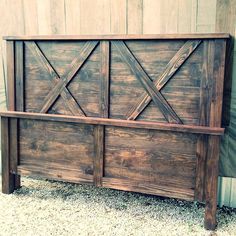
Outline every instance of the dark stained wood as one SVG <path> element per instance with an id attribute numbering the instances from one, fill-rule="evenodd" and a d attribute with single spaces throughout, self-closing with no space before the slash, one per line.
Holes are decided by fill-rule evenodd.
<path id="1" fill-rule="evenodd" d="M 208 140 L 208 144 L 207 157 L 206 165 L 205 190 L 205 212 L 204 225 L 206 229 L 211 230 L 215 230 L 215 229 L 217 225 L 216 219 L 217 199 L 217 195 L 218 173 L 218 166 L 220 139 L 216 137 L 210 136 Z"/>
<path id="2" fill-rule="evenodd" d="M 194 34 L 153 34 L 155 35 L 149 34 L 144 34 L 146 35 L 141 34 L 117 35 L 46 35 L 38 36 L 40 35 L 34 36 L 7 36 L 3 37 L 3 39 L 8 40 L 108 40 L 112 39 L 116 40 L 137 39 L 174 39 L 172 40 L 181 39 L 199 39 L 220 38 L 229 38 L 229 34 L 225 33 L 213 33 L 203 34 L 198 33 Z"/>
<path id="3" fill-rule="evenodd" d="M 46 58 L 40 50 L 36 43 L 34 42 L 28 41 L 30 42 L 25 42 L 26 45 L 31 51 L 37 60 L 44 68 L 50 75 L 54 86 L 55 86 L 60 79 L 60 78 L 55 70 L 50 64 Z M 73 97 L 69 90 L 65 87 L 61 93 L 63 100 L 69 108 L 72 114 L 75 115 L 82 116 L 86 116 L 86 115 L 80 106 Z"/>
<path id="4" fill-rule="evenodd" d="M 73 60 L 67 72 L 63 75 L 61 79 L 57 84 L 49 93 L 46 98 L 45 97 L 44 103 L 40 111 L 42 113 L 46 113 L 51 106 L 53 104 L 60 94 L 64 89 L 68 83 L 72 80 L 74 76 L 81 67 L 92 52 L 94 50 L 98 43 L 97 41 L 93 41 L 85 44 L 85 45 L 79 54 L 79 56 Z"/>
<path id="5" fill-rule="evenodd" d="M 93 176 L 91 175 L 86 175 L 82 173 L 76 169 L 63 169 L 60 165 L 60 169 L 56 168 L 46 168 L 46 170 L 44 166 L 38 166 L 32 165 L 19 165 L 17 169 L 17 173 L 21 175 L 28 176 L 38 177 L 39 176 L 50 179 L 55 180 L 59 180 L 59 181 L 63 180 L 68 182 L 77 183 L 81 183 L 92 184 L 93 182 Z"/>
<path id="6" fill-rule="evenodd" d="M 48 114 L 20 112 L 0 112 L 0 116 L 7 117 L 12 117 L 26 119 L 40 120 L 51 121 L 66 122 L 77 123 L 97 125 L 102 125 L 122 127 L 138 128 L 142 128 L 158 130 L 167 130 L 175 132 L 181 132 L 201 134 L 222 135 L 224 132 L 224 128 L 213 127 L 197 126 L 184 125 L 174 124 L 168 124 L 155 122 L 133 121 L 122 120 L 114 119 L 99 118 L 87 117 L 83 117 L 67 116 L 61 115 L 59 116 Z"/>
<path id="7" fill-rule="evenodd" d="M 9 111 L 13 111 L 15 108 L 15 80 L 14 75 L 15 67 L 14 69 L 15 64 L 14 47 L 14 42 L 12 41 L 7 41 L 6 45 L 7 61 L 7 107 Z"/>
<path id="8" fill-rule="evenodd" d="M 183 199 L 192 201 L 194 198 L 194 191 L 190 189 L 189 190 L 178 188 L 166 186 L 161 186 L 154 184 L 149 184 L 143 183 L 139 181 L 135 181 L 123 179 L 113 178 L 103 178 L 102 185 L 104 187 L 128 191 L 138 192 L 150 194 L 161 196 L 171 197 Z"/>
<path id="9" fill-rule="evenodd" d="M 110 117 L 109 116 L 109 81 L 110 69 L 109 65 L 110 61 L 110 42 L 108 41 L 102 41 L 101 44 L 101 85 L 100 89 L 101 97 L 100 101 L 101 117 L 106 118 Z"/>
<path id="10" fill-rule="evenodd" d="M 95 141 L 94 145 L 95 151 L 94 165 L 94 182 L 95 186 L 102 186 L 102 181 L 104 170 L 104 137 L 105 139 L 104 132 L 104 126 L 100 125 L 99 125 L 95 127 L 94 132 L 94 141 Z"/>
<path id="11" fill-rule="evenodd" d="M 9 146 L 11 147 L 10 152 L 10 171 L 12 174 L 16 174 L 17 172 L 18 159 L 18 120 L 17 118 L 13 118 L 9 120 L 10 122 L 9 128 L 10 126 L 9 133 Z"/>
<path id="12" fill-rule="evenodd" d="M 213 230 L 216 226 L 217 181 L 220 137 L 225 132 L 221 125 L 226 43 L 228 34 L 186 34 L 184 35 L 141 35 L 83 36 L 32 36 L 7 38 L 8 66 L 8 84 L 9 112 L 1 112 L 3 131 L 2 135 L 3 165 L 3 192 L 8 193 L 19 187 L 18 174 L 43 177 L 77 183 L 88 183 L 99 186 L 190 200 L 205 202 L 205 227 Z"/>
<path id="13" fill-rule="evenodd" d="M 217 198 L 217 194 L 218 172 L 219 172 L 218 167 L 220 141 L 221 139 L 211 136 L 208 139 L 208 145 L 206 165 L 205 190 L 205 199 L 206 203 L 205 210 L 205 219 L 204 223 L 206 229 L 214 230 L 216 227 L 216 218 Z M 224 76 L 225 66 L 225 54 L 226 48 L 225 41 L 223 41 L 216 39 L 215 42 L 214 54 L 211 56 L 214 58 L 213 71 L 212 92 L 210 102 L 210 111 L 209 126 L 211 127 L 216 126 L 221 127 L 222 110 L 223 90 Z"/>
<path id="14" fill-rule="evenodd" d="M 2 192 L 6 194 L 12 193 L 14 191 L 15 187 L 15 180 L 14 175 L 10 173 L 10 155 L 9 136 L 9 120 L 8 118 L 2 117 L 1 120 L 1 144 L 2 150 L 1 148 L 2 156 Z"/>
<path id="15" fill-rule="evenodd" d="M 158 90 L 160 91 L 165 85 L 173 76 L 180 67 L 189 57 L 193 52 L 199 45 L 201 42 L 201 40 L 196 40 L 194 41 L 187 41 L 174 56 L 167 65 L 163 72 L 159 77 L 154 83 Z M 130 120 L 135 120 L 142 111 L 144 110 L 151 100 L 151 98 L 148 94 L 144 93 L 143 93 L 137 103 L 131 109 L 127 115 L 127 119 Z"/>
<path id="16" fill-rule="evenodd" d="M 210 118 L 210 114 L 209 112 L 211 104 L 212 92 L 213 88 L 211 78 L 213 78 L 214 56 L 215 45 L 213 39 L 208 41 L 204 41 L 204 48 L 202 58 L 203 56 L 203 64 L 202 68 L 203 70 L 203 74 L 201 82 L 200 98 L 199 115 L 199 126 L 209 126 Z M 205 198 L 205 191 L 204 193 L 205 185 L 205 166 L 207 157 L 208 141 L 208 137 L 203 135 L 199 137 L 197 148 L 197 158 L 198 156 L 197 169 L 196 183 L 195 192 L 195 198 L 198 200 L 203 202 Z"/>
<path id="17" fill-rule="evenodd" d="M 15 43 L 15 98 L 16 96 L 15 103 L 15 110 L 23 112 L 25 109 L 24 110 L 25 97 L 24 90 L 25 92 L 24 83 L 24 44 L 22 41 L 18 41 L 16 42 Z M 16 173 L 16 167 L 18 163 L 18 135 L 17 120 L 12 119 L 12 123 L 13 127 L 11 126 L 11 129 L 13 133 L 12 139 L 14 140 L 13 144 L 11 144 L 12 148 L 11 150 L 15 150 L 14 153 L 12 161 L 13 161 L 14 165 L 14 172 Z M 21 183 L 20 176 L 16 174 L 15 176 L 15 189 L 19 188 Z"/>
<path id="18" fill-rule="evenodd" d="M 182 122 L 168 103 L 162 95 L 156 88 L 149 77 L 138 62 L 124 43 L 125 42 L 119 41 L 115 41 L 114 44 L 117 48 L 120 53 L 121 56 L 129 66 L 132 71 L 136 76 L 136 77 L 141 83 L 146 91 L 160 110 L 166 119 L 169 123 L 177 123 L 182 124 Z"/>
<path id="19" fill-rule="evenodd" d="M 18 111 L 24 111 L 24 100 L 25 102 L 24 93 L 24 46 L 22 41 L 19 41 L 15 42 L 15 88 L 16 97 L 15 102 L 16 102 L 15 107 L 16 105 L 15 109 Z"/>
<path id="20" fill-rule="evenodd" d="M 109 60 L 110 58 L 109 53 L 110 49 L 110 45 L 109 41 L 104 41 L 100 43 L 101 51 L 101 75 L 100 96 L 101 94 L 100 101 L 100 116 L 104 118 L 108 118 L 109 116 L 109 73 L 110 75 L 109 68 Z M 99 125 L 95 127 L 94 132 L 94 139 L 95 143 L 94 145 L 95 149 L 94 168 L 94 182 L 95 186 L 102 186 L 102 180 L 104 172 L 104 153 L 105 133 L 105 129 L 103 125 Z"/>

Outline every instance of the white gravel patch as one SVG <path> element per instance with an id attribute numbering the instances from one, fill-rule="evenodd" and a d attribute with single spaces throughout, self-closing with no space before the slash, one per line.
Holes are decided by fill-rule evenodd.
<path id="1" fill-rule="evenodd" d="M 22 188 L 9 195 L 0 193 L 0 236 L 10 236 L 14 235 L 18 236 L 39 236 L 58 235 L 62 236 L 91 235 L 133 235 L 137 236 L 154 235 L 182 235 L 236 235 L 236 209 L 224 208 L 218 210 L 218 218 L 219 224 L 216 232 L 212 232 L 206 231 L 203 227 L 204 208 L 201 204 L 153 196 L 107 189 L 97 188 L 87 185 L 82 185 L 51 181 L 47 181 L 40 179 L 22 178 Z"/>

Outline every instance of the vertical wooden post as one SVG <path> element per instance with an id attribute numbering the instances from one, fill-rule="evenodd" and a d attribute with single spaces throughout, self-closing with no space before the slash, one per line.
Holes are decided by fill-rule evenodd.
<path id="1" fill-rule="evenodd" d="M 24 111 L 24 106 L 23 102 L 24 98 L 23 93 L 23 52 L 23 42 L 20 41 L 15 43 L 14 41 L 7 41 L 7 95 L 8 101 L 7 105 L 9 111 Z M 20 188 L 20 177 L 17 173 L 18 155 L 18 126 L 17 119 L 10 119 L 8 122 L 8 145 L 10 149 L 9 156 L 9 162 L 11 175 L 13 176 L 14 185 L 14 189 Z"/>
<path id="2" fill-rule="evenodd" d="M 104 118 L 108 118 L 109 116 L 109 74 L 110 46 L 110 42 L 108 41 L 101 41 L 100 43 L 101 55 L 101 74 L 100 95 L 100 116 Z M 95 146 L 94 170 L 94 182 L 95 186 L 102 186 L 102 180 L 104 169 L 104 160 L 105 138 L 105 126 L 101 125 L 97 125 L 94 130 Z"/>
<path id="3" fill-rule="evenodd" d="M 210 108 L 212 92 L 212 86 L 211 79 L 213 76 L 213 64 L 214 57 L 213 59 L 214 47 L 214 40 L 205 40 L 203 43 L 203 53 L 202 57 L 203 61 L 203 75 L 201 79 L 200 95 L 199 118 L 199 126 L 210 126 Z M 195 196 L 195 200 L 202 202 L 204 202 L 205 198 L 205 165 L 207 157 L 208 139 L 208 135 L 199 135 L 197 143 L 197 164 L 196 175 Z"/>
<path id="4" fill-rule="evenodd" d="M 206 173 L 205 194 L 205 215 L 204 224 L 205 228 L 209 230 L 213 230 L 215 229 L 217 224 L 216 220 L 217 200 L 217 194 L 218 172 L 219 150 L 220 141 L 220 137 L 216 136 L 209 136 L 208 141 L 207 159 L 206 168 Z"/>
<path id="5" fill-rule="evenodd" d="M 217 194 L 218 172 L 219 152 L 220 138 L 216 136 L 209 136 L 208 141 L 208 145 L 206 165 L 205 172 L 206 177 L 205 178 L 205 217 L 204 224 L 206 229 L 213 230 L 216 228 L 216 220 L 217 198 Z M 221 127 L 222 110 L 223 88 L 224 76 L 225 54 L 224 55 L 226 45 L 226 41 L 221 39 L 215 39 L 214 42 L 214 46 L 211 51 L 211 55 L 214 59 L 212 63 L 213 68 L 212 87 L 210 107 L 209 127 Z"/>
<path id="6" fill-rule="evenodd" d="M 15 188 L 15 177 L 14 175 L 10 173 L 10 149 L 9 136 L 10 138 L 9 129 L 9 118 L 3 117 L 1 119 L 1 137 L 2 157 L 2 192 L 6 194 L 9 194 L 13 192 Z"/>
<path id="7" fill-rule="evenodd" d="M 15 44 L 15 98 L 16 96 L 15 103 L 15 110 L 18 111 L 24 111 L 24 67 L 23 69 L 24 63 L 24 54 L 23 56 L 24 50 L 24 45 L 22 41 L 16 41 Z"/>
<path id="8" fill-rule="evenodd" d="M 7 41 L 6 44 L 7 65 L 7 109 L 10 111 L 14 111 L 15 109 L 15 79 L 14 75 L 15 71 L 14 67 L 15 67 L 14 61 L 15 56 L 14 55 L 14 41 Z"/>
<path id="9" fill-rule="evenodd" d="M 23 41 L 16 41 L 15 44 L 15 98 L 16 96 L 15 103 L 15 110 L 18 111 L 24 111 L 24 63 L 24 45 Z M 20 177 L 17 173 L 17 165 L 19 164 L 18 155 L 18 124 L 17 119 L 11 119 L 11 132 L 13 133 L 11 141 L 11 149 L 13 153 L 12 153 L 11 157 L 12 167 L 12 171 L 15 175 L 15 187 L 16 189 L 20 187 L 21 182 Z"/>

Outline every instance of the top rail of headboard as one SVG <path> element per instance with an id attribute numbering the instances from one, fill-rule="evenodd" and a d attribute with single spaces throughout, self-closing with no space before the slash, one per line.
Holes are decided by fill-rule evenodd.
<path id="1" fill-rule="evenodd" d="M 230 34 L 226 33 L 208 33 L 202 34 L 198 33 L 196 34 L 147 34 L 119 35 L 47 35 L 23 36 L 25 35 L 17 36 L 3 36 L 4 41 L 5 40 L 126 40 L 145 39 L 211 39 L 224 38 L 226 39 L 230 37 Z"/>

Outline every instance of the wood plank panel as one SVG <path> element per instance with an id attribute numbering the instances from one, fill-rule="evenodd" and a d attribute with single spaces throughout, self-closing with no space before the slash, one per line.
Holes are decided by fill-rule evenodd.
<path id="1" fill-rule="evenodd" d="M 26 120 L 20 120 L 19 126 L 20 130 L 19 142 L 19 148 L 20 164 L 25 166 L 26 168 L 34 165 L 38 168 L 42 166 L 49 171 L 58 169 L 59 172 L 66 176 L 68 170 L 72 174 L 72 169 L 75 172 L 83 173 L 83 175 L 93 175 L 93 165 L 94 151 L 93 144 L 94 140 L 93 135 L 93 127 L 89 125 L 81 125 L 69 123 L 67 124 L 53 122 Z"/>
<path id="2" fill-rule="evenodd" d="M 173 197 L 188 200 L 193 200 L 193 190 L 181 189 L 173 187 L 173 188 L 168 187 L 159 185 L 151 184 L 146 184 L 141 183 L 138 181 L 128 181 L 123 179 L 113 178 L 103 178 L 103 180 L 102 184 L 104 187 L 122 190 L 127 191 L 139 192 L 143 193 L 156 195 L 161 196 Z"/>
<path id="3" fill-rule="evenodd" d="M 17 169 L 17 173 L 24 176 L 36 176 L 34 177 L 42 176 L 42 177 L 54 180 L 70 182 L 75 183 L 83 183 L 90 184 L 94 181 L 92 175 L 86 175 L 82 173 L 76 169 L 63 169 L 63 166 L 60 166 L 60 168 L 53 166 L 46 165 L 46 166 L 37 165 L 36 166 L 34 162 L 33 165 L 19 165 Z"/>
<path id="4" fill-rule="evenodd" d="M 195 176 L 196 158 L 195 154 L 196 142 L 196 136 L 192 135 L 183 135 L 166 132 L 157 132 L 149 130 L 141 130 L 125 128 L 110 128 L 106 127 L 105 162 L 104 177 L 127 179 L 137 181 L 141 179 L 146 183 L 158 184 L 163 185 L 164 183 L 169 186 L 181 186 L 181 188 L 193 189 L 195 182 Z"/>

